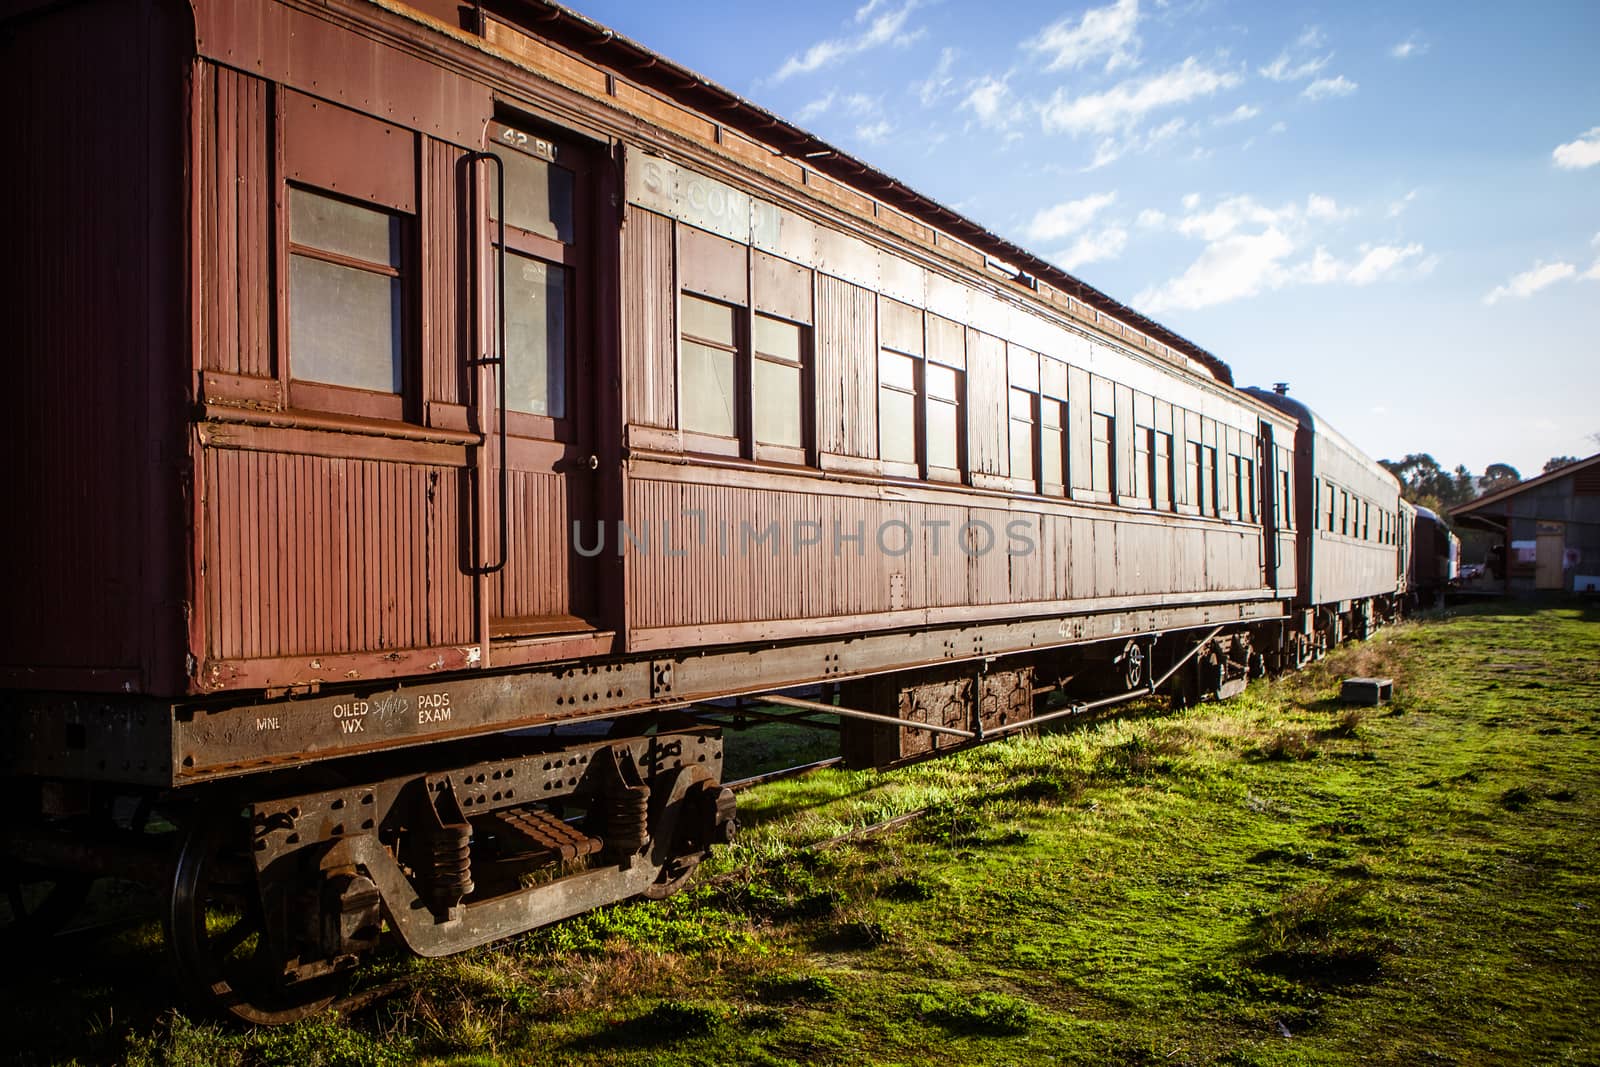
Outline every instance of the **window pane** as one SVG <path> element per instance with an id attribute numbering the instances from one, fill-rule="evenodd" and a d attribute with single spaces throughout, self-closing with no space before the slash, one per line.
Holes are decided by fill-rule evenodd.
<path id="1" fill-rule="evenodd" d="M 892 386 L 909 391 L 915 391 L 915 362 L 913 358 L 883 349 L 880 353 L 879 368 L 881 385 Z"/>
<path id="2" fill-rule="evenodd" d="M 289 189 L 290 206 L 290 240 L 294 243 L 309 246 L 377 264 L 398 267 L 400 260 L 400 219 L 385 212 L 340 201 L 302 189 Z"/>
<path id="3" fill-rule="evenodd" d="M 689 431 L 735 437 L 737 425 L 735 414 L 735 366 L 733 353 L 685 340 L 681 351 L 683 428 Z"/>
<path id="4" fill-rule="evenodd" d="M 1011 388 L 1009 395 L 1009 414 L 1011 419 L 1025 421 L 1031 423 L 1033 419 L 1033 394 L 1021 389 Z"/>
<path id="5" fill-rule="evenodd" d="M 293 377 L 299 380 L 394 393 L 402 390 L 402 286 L 399 279 L 294 254 L 290 263 L 290 358 Z"/>
<path id="6" fill-rule="evenodd" d="M 573 207 L 574 178 L 571 172 L 540 159 L 517 151 L 497 151 L 496 155 L 503 161 L 506 175 L 506 224 L 569 244 L 574 242 Z M 490 166 L 489 212 L 492 219 L 498 212 L 497 168 Z"/>
<path id="7" fill-rule="evenodd" d="M 1012 420 L 1010 424 L 1010 439 L 1011 477 L 1015 479 L 1032 480 L 1034 476 L 1033 465 L 1033 427 L 1031 423 Z"/>
<path id="8" fill-rule="evenodd" d="M 914 463 L 917 459 L 915 432 L 916 428 L 915 409 L 916 399 L 914 395 L 885 388 L 879 390 L 879 430 L 880 456 L 884 461 Z"/>
<path id="9" fill-rule="evenodd" d="M 773 356 L 798 363 L 801 359 L 801 328 L 795 324 L 758 314 L 755 318 L 754 333 L 755 352 Z"/>
<path id="10" fill-rule="evenodd" d="M 1097 492 L 1110 493 L 1114 480 L 1114 455 L 1113 450 L 1114 430 L 1112 417 L 1095 413 L 1091 418 L 1092 432 L 1091 465 L 1092 487 Z"/>
<path id="11" fill-rule="evenodd" d="M 959 403 L 959 372 L 930 362 L 925 368 L 928 396 Z"/>
<path id="12" fill-rule="evenodd" d="M 1050 427 L 1048 418 L 1041 429 L 1041 462 L 1040 481 L 1053 485 L 1063 484 L 1063 452 L 1062 435 L 1059 429 Z M 1044 409 L 1048 411 L 1053 405 L 1047 402 Z"/>
<path id="13" fill-rule="evenodd" d="M 682 318 L 681 331 L 683 335 L 732 347 L 734 343 L 734 308 L 709 301 L 683 293 L 681 301 Z"/>
<path id="14" fill-rule="evenodd" d="M 927 413 L 927 440 L 928 464 L 932 467 L 959 469 L 959 429 L 958 408 L 956 404 L 935 400 L 929 403 Z"/>
<path id="15" fill-rule="evenodd" d="M 802 446 L 801 401 L 801 372 L 799 368 L 758 358 L 754 363 L 754 419 L 756 441 L 763 443 L 798 447 Z"/>
<path id="16" fill-rule="evenodd" d="M 1040 411 L 1040 417 L 1042 425 L 1049 428 L 1060 429 L 1063 424 L 1062 409 L 1063 405 L 1061 401 L 1048 398 L 1041 398 Z"/>
<path id="17" fill-rule="evenodd" d="M 507 407 L 512 410 L 559 418 L 564 416 L 566 353 L 566 269 L 512 253 L 507 255 L 506 340 Z"/>

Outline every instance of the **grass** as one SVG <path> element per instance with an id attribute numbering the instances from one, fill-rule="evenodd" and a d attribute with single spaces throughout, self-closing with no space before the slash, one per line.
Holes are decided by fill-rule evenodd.
<path id="1" fill-rule="evenodd" d="M 6 989 L 7 1052 L 22 1062 L 174 1064 L 829 1063 L 1597 1063 L 1600 1054 L 1600 619 L 1575 610 L 1496 607 L 1399 626 L 1290 678 L 1254 683 L 1240 699 L 1166 715 L 1138 712 L 1043 736 L 1022 737 L 889 773 L 830 771 L 762 786 L 741 798 L 745 831 L 678 896 L 660 904 L 620 904 L 494 947 L 439 961 L 382 960 L 372 981 L 409 976 L 409 989 L 350 1020 L 324 1019 L 273 1032 L 231 1032 L 160 1011 L 167 996 L 148 928 L 37 960 Z M 1353 711 L 1336 702 L 1341 677 L 1378 674 L 1396 679 L 1392 705 Z M 925 814 L 894 831 L 818 848 L 838 834 L 914 810 Z"/>

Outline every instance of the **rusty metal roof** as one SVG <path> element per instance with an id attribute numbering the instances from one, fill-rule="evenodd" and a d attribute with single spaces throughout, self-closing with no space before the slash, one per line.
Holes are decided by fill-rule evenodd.
<path id="1" fill-rule="evenodd" d="M 515 13 L 517 21 L 552 42 L 623 73 L 632 80 L 694 108 L 742 134 L 766 144 L 832 178 L 870 194 L 913 217 L 955 236 L 990 256 L 1006 262 L 1204 365 L 1221 383 L 1234 384 L 1230 366 L 1214 354 L 1038 256 L 756 104 L 570 8 L 550 0 L 518 0 L 495 8 Z"/>

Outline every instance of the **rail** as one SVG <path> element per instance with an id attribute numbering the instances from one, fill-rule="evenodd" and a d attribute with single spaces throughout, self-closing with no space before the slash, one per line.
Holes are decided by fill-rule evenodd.
<path id="1" fill-rule="evenodd" d="M 496 314 L 496 347 L 494 356 L 482 355 L 469 359 L 468 365 L 474 368 L 495 366 L 498 391 L 497 434 L 498 438 L 498 508 L 499 528 L 498 559 L 494 564 L 480 563 L 476 569 L 479 575 L 490 575 L 503 570 L 508 559 L 509 527 L 508 505 L 509 493 L 509 477 L 507 459 L 507 405 L 505 275 L 506 248 L 505 243 L 505 191 L 504 164 L 498 154 L 476 150 L 464 156 L 466 166 L 470 167 L 481 161 L 492 161 L 496 174 L 497 213 L 495 310 Z"/>

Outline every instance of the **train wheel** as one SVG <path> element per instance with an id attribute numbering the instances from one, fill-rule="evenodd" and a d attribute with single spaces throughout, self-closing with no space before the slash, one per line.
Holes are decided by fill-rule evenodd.
<path id="1" fill-rule="evenodd" d="M 333 1000 L 327 981 L 289 982 L 282 957 L 269 942 L 255 870 L 249 851 L 249 825 L 239 813 L 198 814 L 186 832 L 179 855 L 166 916 L 166 938 L 180 980 L 201 1008 L 230 1015 L 249 1024 L 286 1024 L 319 1012 Z"/>
<path id="2" fill-rule="evenodd" d="M 733 838 L 733 795 L 701 767 L 694 766 L 681 769 L 658 805 L 652 804 L 652 834 L 671 815 L 671 841 L 658 878 L 641 893 L 646 899 L 659 900 L 671 896 L 685 886 L 713 844 L 726 843 Z"/>

